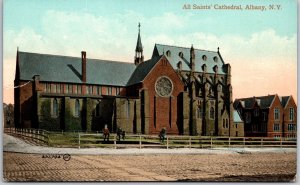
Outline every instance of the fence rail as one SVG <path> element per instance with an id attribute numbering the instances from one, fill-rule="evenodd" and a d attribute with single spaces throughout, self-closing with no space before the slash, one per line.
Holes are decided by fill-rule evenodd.
<path id="1" fill-rule="evenodd" d="M 18 137 L 24 138 L 26 141 L 33 142 L 40 145 L 49 145 L 49 132 L 45 130 L 39 129 L 34 129 L 16 128 L 6 128 L 5 127 L 4 132 Z"/>
<path id="2" fill-rule="evenodd" d="M 285 148 L 289 147 L 297 148 L 297 142 L 296 138 L 279 138 L 257 137 L 233 137 L 199 136 L 177 136 L 173 135 L 167 136 L 163 142 L 160 141 L 158 136 L 154 135 L 126 135 L 125 140 L 119 139 L 116 134 L 110 134 L 109 141 L 104 141 L 103 133 L 99 132 L 52 132 L 44 130 L 31 129 L 5 128 L 5 132 L 34 142 L 38 144 L 59 147 L 72 147 L 77 148 L 98 147 L 121 148 L 196 148 L 206 148 L 229 147 L 285 147 Z"/>

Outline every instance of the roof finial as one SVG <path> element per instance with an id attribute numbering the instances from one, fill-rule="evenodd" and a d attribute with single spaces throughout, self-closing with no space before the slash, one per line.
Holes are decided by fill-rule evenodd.
<path id="1" fill-rule="evenodd" d="M 140 23 L 140 21 L 138 25 L 139 29 L 139 33 L 140 31 L 140 25 L 141 27 Z"/>
<path id="2" fill-rule="evenodd" d="M 219 53 L 219 46 L 217 49 Z"/>

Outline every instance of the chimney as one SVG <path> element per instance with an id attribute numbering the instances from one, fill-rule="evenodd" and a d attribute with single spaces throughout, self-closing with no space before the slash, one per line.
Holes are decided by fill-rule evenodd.
<path id="1" fill-rule="evenodd" d="M 82 82 L 85 83 L 86 81 L 86 61 L 87 63 L 86 56 L 86 52 L 84 51 L 81 52 L 82 62 L 82 75 L 81 73 L 82 77 Z"/>

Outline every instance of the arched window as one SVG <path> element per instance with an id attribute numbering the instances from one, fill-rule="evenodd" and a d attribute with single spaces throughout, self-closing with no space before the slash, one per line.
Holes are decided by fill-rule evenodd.
<path id="1" fill-rule="evenodd" d="M 58 107 L 58 103 L 57 99 L 54 99 L 53 102 L 53 117 L 58 117 L 58 112 L 59 114 Z"/>
<path id="2" fill-rule="evenodd" d="M 203 61 L 206 61 L 207 60 L 207 56 L 205 55 L 202 56 Z"/>
<path id="3" fill-rule="evenodd" d="M 215 115 L 214 117 L 215 111 L 213 107 L 211 107 L 210 110 L 210 119 L 214 119 Z"/>
<path id="4" fill-rule="evenodd" d="M 228 119 L 226 119 L 226 128 L 228 128 Z"/>
<path id="5" fill-rule="evenodd" d="M 218 58 L 216 57 L 217 56 L 213 57 L 213 60 L 216 62 L 218 62 Z"/>
<path id="6" fill-rule="evenodd" d="M 171 53 L 169 49 L 166 53 L 167 56 L 170 57 L 171 57 Z"/>
<path id="7" fill-rule="evenodd" d="M 225 119 L 223 119 L 223 128 L 225 128 Z"/>
<path id="8" fill-rule="evenodd" d="M 184 56 L 182 52 L 179 52 L 179 55 L 182 59 L 183 57 Z"/>
<path id="9" fill-rule="evenodd" d="M 182 62 L 180 60 L 177 64 L 177 68 L 180 70 L 182 70 Z"/>
<path id="10" fill-rule="evenodd" d="M 78 117 L 80 116 L 80 103 L 78 99 L 76 99 L 75 102 L 75 115 L 73 116 Z"/>

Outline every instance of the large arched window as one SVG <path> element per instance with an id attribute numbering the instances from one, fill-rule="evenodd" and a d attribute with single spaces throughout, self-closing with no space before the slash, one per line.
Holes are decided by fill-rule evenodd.
<path id="1" fill-rule="evenodd" d="M 213 107 L 211 107 L 210 110 L 210 119 L 214 119 L 215 115 L 214 117 L 215 111 Z"/>
<path id="2" fill-rule="evenodd" d="M 76 99 L 75 102 L 75 115 L 73 116 L 78 117 L 80 116 L 80 103 L 78 99 Z"/>
<path id="3" fill-rule="evenodd" d="M 59 110 L 58 109 L 58 103 L 57 99 L 54 99 L 53 102 L 53 117 L 58 117 Z"/>

